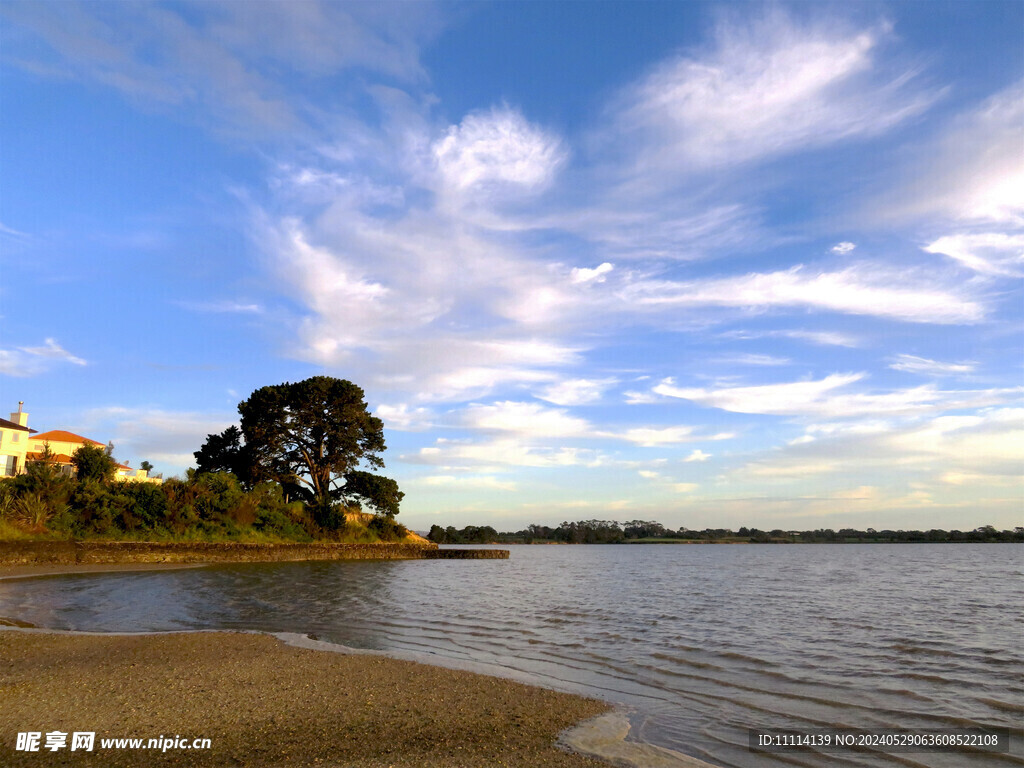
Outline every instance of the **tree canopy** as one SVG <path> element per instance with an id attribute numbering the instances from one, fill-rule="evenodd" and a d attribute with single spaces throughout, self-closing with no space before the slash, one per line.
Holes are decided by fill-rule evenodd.
<path id="1" fill-rule="evenodd" d="M 116 465 L 107 450 L 96 446 L 82 445 L 71 455 L 71 462 L 76 470 L 77 478 L 81 481 L 95 480 L 103 482 L 112 479 L 116 471 Z"/>
<path id="2" fill-rule="evenodd" d="M 362 389 L 349 381 L 318 375 L 303 381 L 263 387 L 255 391 L 237 407 L 241 417 L 241 427 L 230 427 L 222 433 L 209 435 L 205 444 L 195 454 L 198 472 L 229 471 L 247 485 L 268 480 L 281 484 L 289 494 L 317 507 L 325 508 L 338 501 L 364 500 L 377 511 L 391 517 L 397 514 L 402 495 L 395 481 L 357 468 L 362 464 L 372 468 L 382 468 L 384 463 L 380 455 L 386 448 L 383 433 L 383 422 L 369 412 Z"/>

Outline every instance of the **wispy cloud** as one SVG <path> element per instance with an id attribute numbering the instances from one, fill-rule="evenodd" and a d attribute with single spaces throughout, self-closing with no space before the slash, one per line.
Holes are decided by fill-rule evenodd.
<path id="1" fill-rule="evenodd" d="M 20 238 L 27 238 L 31 236 L 27 233 L 23 232 L 10 227 L 0 222 L 0 233 L 11 237 Z"/>
<path id="2" fill-rule="evenodd" d="M 771 10 L 749 21 L 738 21 L 738 14 L 720 23 L 711 46 L 663 62 L 622 95 L 617 107 L 619 128 L 636 148 L 635 165 L 646 173 L 675 173 L 681 168 L 733 165 L 853 138 L 877 135 L 926 110 L 937 95 L 914 83 L 914 71 L 889 71 L 881 62 L 880 50 L 891 35 L 887 24 L 858 30 L 836 21 L 800 22 L 781 10 Z"/>
<path id="3" fill-rule="evenodd" d="M 601 401 L 605 391 L 617 383 L 617 379 L 611 378 L 601 378 L 599 379 L 566 379 L 550 385 L 542 389 L 535 396 L 557 405 L 572 406 L 592 404 Z"/>
<path id="4" fill-rule="evenodd" d="M 972 372 L 977 364 L 967 362 L 953 363 L 948 363 L 936 361 L 911 355 L 901 354 L 896 357 L 889 367 L 895 370 L 918 374 L 939 376 L 964 374 Z"/>
<path id="5" fill-rule="evenodd" d="M 788 358 L 779 357 L 771 355 L 754 353 L 746 353 L 728 357 L 716 358 L 713 362 L 725 364 L 752 366 L 778 366 L 790 364 L 792 361 Z"/>
<path id="6" fill-rule="evenodd" d="M 481 470 L 491 467 L 561 468 L 579 466 L 600 466 L 603 462 L 602 455 L 597 450 L 568 447 L 553 447 L 535 444 L 531 441 L 518 437 L 500 437 L 480 442 L 461 440 L 438 439 L 433 445 L 422 448 L 416 453 L 401 455 L 401 461 L 412 464 L 422 464 L 451 468 L 474 468 Z"/>
<path id="7" fill-rule="evenodd" d="M 929 144 L 915 173 L 904 170 L 913 180 L 894 189 L 892 195 L 880 199 L 877 214 L 881 218 L 936 217 L 946 223 L 950 219 L 981 226 L 1001 225 L 1015 227 L 1024 226 L 1024 155 L 1020 147 L 1020 136 L 1024 121 L 1024 81 L 1018 81 L 962 115 L 936 140 Z"/>
<path id="8" fill-rule="evenodd" d="M 835 392 L 862 380 L 865 374 L 833 374 L 823 379 L 739 387 L 724 387 L 715 389 L 678 387 L 669 379 L 654 387 L 654 393 L 686 400 L 705 406 L 739 413 L 840 418 L 887 415 L 921 415 L 959 408 L 978 408 L 1003 403 L 1021 396 L 1024 388 L 977 390 L 939 390 L 930 385 L 884 392 Z"/>
<path id="9" fill-rule="evenodd" d="M 927 245 L 924 250 L 931 253 L 947 255 L 968 268 L 985 275 L 1016 277 L 1024 277 L 1024 233 L 1013 234 L 1001 233 L 966 233 L 944 236 Z"/>
<path id="10" fill-rule="evenodd" d="M 16 377 L 26 377 L 38 375 L 48 371 L 54 364 L 65 363 L 80 366 L 87 366 L 87 361 L 82 358 L 72 354 L 66 350 L 52 338 L 46 338 L 42 346 L 30 347 L 21 347 L 11 350 L 0 350 L 0 374 Z"/>
<path id="11" fill-rule="evenodd" d="M 515 482 L 507 480 L 501 480 L 491 475 L 432 475 L 424 478 L 420 481 L 413 481 L 407 484 L 415 485 L 421 482 L 426 485 L 437 487 L 447 487 L 470 490 L 483 488 L 504 491 L 514 491 L 518 488 Z"/>
<path id="12" fill-rule="evenodd" d="M 193 301 L 183 301 L 175 302 L 181 307 L 190 311 L 202 313 L 229 314 L 263 314 L 264 308 L 258 303 L 230 300 L 206 301 L 205 302 Z"/>
<path id="13" fill-rule="evenodd" d="M 960 293 L 955 287 L 931 284 L 921 276 L 916 279 L 910 274 L 896 274 L 891 270 L 872 265 L 864 264 L 838 271 L 815 271 L 799 266 L 783 271 L 685 282 L 641 280 L 624 289 L 624 295 L 629 300 L 645 307 L 672 306 L 716 306 L 761 311 L 769 309 L 807 308 L 851 314 L 882 317 L 909 322 L 949 324 L 976 323 L 984 317 L 985 309 L 981 303 Z"/>
<path id="14" fill-rule="evenodd" d="M 578 437 L 592 434 L 592 427 L 586 420 L 569 415 L 565 409 L 547 408 L 537 403 L 502 401 L 487 405 L 473 404 L 462 410 L 459 416 L 459 424 L 467 428 L 487 432 L 502 432 L 535 437 Z"/>
<path id="15" fill-rule="evenodd" d="M 720 334 L 721 338 L 748 340 L 767 338 L 788 338 L 823 346 L 858 347 L 863 343 L 860 339 L 850 334 L 831 331 L 805 330 L 792 329 L 790 330 L 747 330 L 731 331 Z"/>
<path id="16" fill-rule="evenodd" d="M 179 112 L 204 113 L 219 127 L 247 134 L 301 128 L 315 122 L 319 111 L 311 94 L 284 93 L 277 82 L 281 69 L 303 74 L 305 82 L 317 83 L 320 78 L 355 68 L 406 81 L 423 81 L 426 75 L 419 60 L 420 45 L 441 30 L 440 18 L 431 4 L 344 4 L 308 0 L 300 3 L 245 5 L 229 2 L 211 2 L 175 7 L 144 4 L 128 7 L 69 2 L 57 7 L 29 3 L 9 5 L 4 12 L 50 47 L 50 56 L 27 44 L 20 59 L 34 72 L 67 71 L 115 89 L 131 99 L 164 105 Z"/>
<path id="17" fill-rule="evenodd" d="M 620 434 L 619 437 L 642 447 L 658 447 L 705 440 L 723 440 L 733 438 L 733 433 L 697 434 L 694 426 L 680 425 L 676 426 L 658 428 L 650 427 L 631 428 Z"/>
<path id="18" fill-rule="evenodd" d="M 195 464 L 193 453 L 201 447 L 209 434 L 218 433 L 237 421 L 237 414 L 207 413 L 192 411 L 172 411 L 159 408 L 108 406 L 89 409 L 83 414 L 83 426 L 115 444 L 115 456 L 122 460 L 130 460 L 135 464 L 142 460 L 148 460 L 157 465 L 176 468 Z"/>

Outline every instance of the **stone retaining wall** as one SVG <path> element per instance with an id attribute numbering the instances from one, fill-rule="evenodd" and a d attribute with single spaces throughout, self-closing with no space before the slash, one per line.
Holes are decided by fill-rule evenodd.
<path id="1" fill-rule="evenodd" d="M 320 560 L 465 559 L 503 559 L 509 556 L 508 550 L 439 550 L 436 544 L 404 543 L 375 543 L 361 544 L 315 543 L 261 544 L 230 542 L 207 543 L 125 542 L 12 541 L 0 543 L 0 565 L 61 564 L 172 563 L 247 562 L 274 562 Z"/>
<path id="2" fill-rule="evenodd" d="M 362 560 L 401 559 L 423 559 L 426 551 L 436 549 L 436 545 L 396 543 L 344 544 L 323 543 L 261 544 L 230 542 L 207 543 L 109 542 L 94 541 L 82 542 L 0 542 L 0 565 L 38 564 L 183 563 L 222 562 L 262 562 L 353 559 Z"/>

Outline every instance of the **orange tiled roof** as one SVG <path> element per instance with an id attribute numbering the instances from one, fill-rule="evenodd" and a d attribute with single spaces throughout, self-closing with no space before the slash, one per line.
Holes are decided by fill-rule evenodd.
<path id="1" fill-rule="evenodd" d="M 71 457 L 64 454 L 53 454 L 51 458 L 53 462 L 61 464 L 71 464 Z M 29 462 L 42 460 L 42 453 L 38 452 L 27 452 L 25 461 Z"/>
<path id="2" fill-rule="evenodd" d="M 55 430 L 35 435 L 30 439 L 37 441 L 42 440 L 46 441 L 83 443 L 89 445 L 104 447 L 104 444 L 94 440 L 62 430 Z"/>

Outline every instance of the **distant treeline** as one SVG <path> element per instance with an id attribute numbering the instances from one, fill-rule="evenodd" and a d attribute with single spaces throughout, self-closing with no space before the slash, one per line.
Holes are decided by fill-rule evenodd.
<path id="1" fill-rule="evenodd" d="M 734 543 L 860 543 L 965 542 L 978 543 L 1001 542 L 1024 542 L 1024 527 L 1000 531 L 992 526 L 982 526 L 969 531 L 932 529 L 925 531 L 889 530 L 821 529 L 802 531 L 789 531 L 778 529 L 767 531 L 755 528 L 690 530 L 684 527 L 674 531 L 656 522 L 635 520 L 623 523 L 617 521 L 587 520 L 574 522 L 564 522 L 556 528 L 534 525 L 518 532 L 498 532 L 491 526 L 468 526 L 460 530 L 453 527 L 432 526 L 427 538 L 439 544 L 548 543 L 591 544 L 701 542 Z"/>

